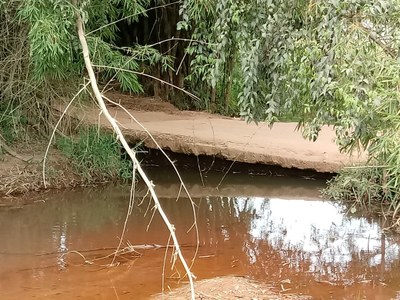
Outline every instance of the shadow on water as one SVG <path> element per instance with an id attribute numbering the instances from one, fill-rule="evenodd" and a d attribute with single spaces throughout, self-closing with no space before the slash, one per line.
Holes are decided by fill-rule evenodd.
<path id="1" fill-rule="evenodd" d="M 384 236 L 378 220 L 346 215 L 341 204 L 319 200 L 319 192 L 324 182 L 287 177 L 231 176 L 218 186 L 221 175 L 209 174 L 203 187 L 197 173 L 186 172 L 184 176 L 197 207 L 197 217 L 201 243 L 193 269 L 199 279 L 228 275 L 245 275 L 273 285 L 277 291 L 311 295 L 316 299 L 396 299 L 400 294 L 399 249 L 398 236 Z M 160 245 L 161 247 L 140 248 L 141 256 L 120 257 L 118 267 L 107 268 L 108 260 L 93 260 L 111 253 L 118 243 L 127 210 L 129 186 L 110 186 L 102 188 L 60 192 L 44 196 L 43 201 L 17 210 L 0 209 L 0 299 L 68 299 L 80 297 L 84 299 L 144 299 L 161 290 L 161 276 L 168 233 L 157 214 L 153 215 L 148 197 L 142 200 L 147 191 L 140 185 L 124 241 L 133 245 Z M 175 226 L 186 257 L 194 256 L 196 242 L 194 234 L 192 208 L 184 192 L 176 202 L 180 185 L 168 174 L 156 173 L 153 177 L 164 208 Z M 167 257 L 166 282 L 171 288 L 177 285 L 176 274 L 169 266 L 170 252 Z M 86 263 L 78 253 L 68 251 L 79 251 L 90 263 Z"/>

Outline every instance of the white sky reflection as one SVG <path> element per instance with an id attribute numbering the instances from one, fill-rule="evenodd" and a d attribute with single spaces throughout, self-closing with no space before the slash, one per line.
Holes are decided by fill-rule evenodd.
<path id="1" fill-rule="evenodd" d="M 375 254 L 370 258 L 370 265 L 381 264 L 381 228 L 377 223 L 369 222 L 364 218 L 353 218 L 345 216 L 341 211 L 339 207 L 328 201 L 315 201 L 295 199 L 288 200 L 275 198 L 269 199 L 255 197 L 253 198 L 236 198 L 237 214 L 244 210 L 253 212 L 249 233 L 254 240 L 266 240 L 274 249 L 289 250 L 302 250 L 310 259 L 312 264 L 309 268 L 313 271 L 319 268 L 320 263 L 333 263 L 338 266 L 345 267 L 352 259 L 352 255 L 362 252 Z M 399 251 L 399 247 L 386 241 L 386 262 L 397 258 Z"/>

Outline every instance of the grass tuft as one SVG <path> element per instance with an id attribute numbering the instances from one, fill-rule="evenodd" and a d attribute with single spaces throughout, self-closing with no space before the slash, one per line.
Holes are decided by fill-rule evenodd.
<path id="1" fill-rule="evenodd" d="M 75 171 L 86 180 L 89 182 L 123 180 L 128 180 L 132 178 L 132 162 L 128 160 L 124 160 L 121 153 L 121 146 L 113 135 L 99 130 L 95 127 L 90 127 L 81 129 L 77 138 L 61 137 L 56 140 L 56 145 L 58 149 L 72 161 Z"/>

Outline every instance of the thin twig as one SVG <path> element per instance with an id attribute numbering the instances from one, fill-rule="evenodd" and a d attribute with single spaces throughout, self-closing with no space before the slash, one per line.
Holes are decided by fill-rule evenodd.
<path id="1" fill-rule="evenodd" d="M 133 209 L 134 200 L 135 194 L 136 172 L 136 168 L 137 167 L 133 166 L 132 179 L 131 189 L 130 190 L 129 203 L 128 210 L 125 219 L 121 236 L 119 240 L 119 243 L 117 247 L 117 251 L 116 251 L 112 261 L 111 264 L 112 265 L 114 264 L 117 254 L 122 244 L 123 239 L 126 231 L 128 221 Z"/>
<path id="2" fill-rule="evenodd" d="M 165 250 L 163 262 L 162 273 L 162 294 L 164 293 L 165 289 L 165 277 L 166 263 L 168 251 L 168 247 L 170 244 L 171 237 L 170 235 L 167 242 L 167 246 Z"/>
<path id="3" fill-rule="evenodd" d="M 181 38 L 171 37 L 172 38 L 165 39 L 160 41 L 153 44 L 147 45 L 149 47 L 154 47 L 154 46 L 162 44 L 166 42 L 173 41 L 181 41 L 190 42 L 195 42 L 200 44 L 211 45 L 217 45 L 216 43 L 212 43 L 204 41 L 192 39 L 185 38 Z"/>
<path id="4" fill-rule="evenodd" d="M 56 124 L 53 130 L 47 146 L 43 160 L 42 167 L 42 175 L 44 187 L 45 188 L 47 187 L 46 176 L 45 172 L 46 168 L 46 163 L 48 154 L 51 144 L 53 140 L 58 127 L 69 108 L 77 97 L 81 94 L 80 93 L 84 91 L 90 83 L 89 81 L 88 83 L 86 83 L 70 101 L 66 107 L 63 111 Z"/>
<path id="5" fill-rule="evenodd" d="M 161 79 L 151 75 L 145 73 L 126 69 L 122 69 L 118 67 L 115 67 L 103 65 L 99 65 L 93 64 L 92 66 L 94 67 L 106 69 L 110 69 L 115 70 L 122 71 L 138 75 L 150 78 L 158 81 L 164 84 L 172 87 L 186 94 L 192 98 L 198 101 L 201 101 L 201 99 L 192 93 L 189 92 L 184 89 L 177 86 Z"/>

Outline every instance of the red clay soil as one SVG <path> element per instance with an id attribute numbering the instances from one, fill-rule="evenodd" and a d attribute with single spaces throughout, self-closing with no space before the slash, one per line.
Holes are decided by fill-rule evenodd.
<path id="1" fill-rule="evenodd" d="M 215 156 L 233 161 L 281 166 L 287 168 L 310 169 L 320 172 L 336 172 L 345 166 L 365 160 L 365 156 L 358 156 L 350 157 L 339 152 L 338 147 L 334 141 L 335 135 L 332 127 L 323 127 L 316 142 L 311 142 L 303 138 L 301 132 L 296 130 L 296 123 L 276 123 L 271 130 L 265 123 L 256 124 L 252 123 L 248 124 L 237 118 L 231 118 L 200 112 L 180 111 L 168 103 L 154 98 L 139 98 L 116 93 L 108 93 L 107 97 L 113 101 L 121 103 L 138 122 L 151 133 L 159 145 L 164 149 L 179 153 Z M 156 148 L 155 144 L 142 127 L 117 105 L 109 104 L 109 111 L 119 123 L 128 141 L 132 142 L 143 141 L 144 145 L 150 148 Z M 87 123 L 94 124 L 100 123 L 102 127 L 112 129 L 104 116 L 100 115 L 98 107 L 94 106 L 89 106 L 84 108 L 71 108 L 69 114 Z M 58 109 L 62 110 L 65 105 L 59 105 Z"/>

